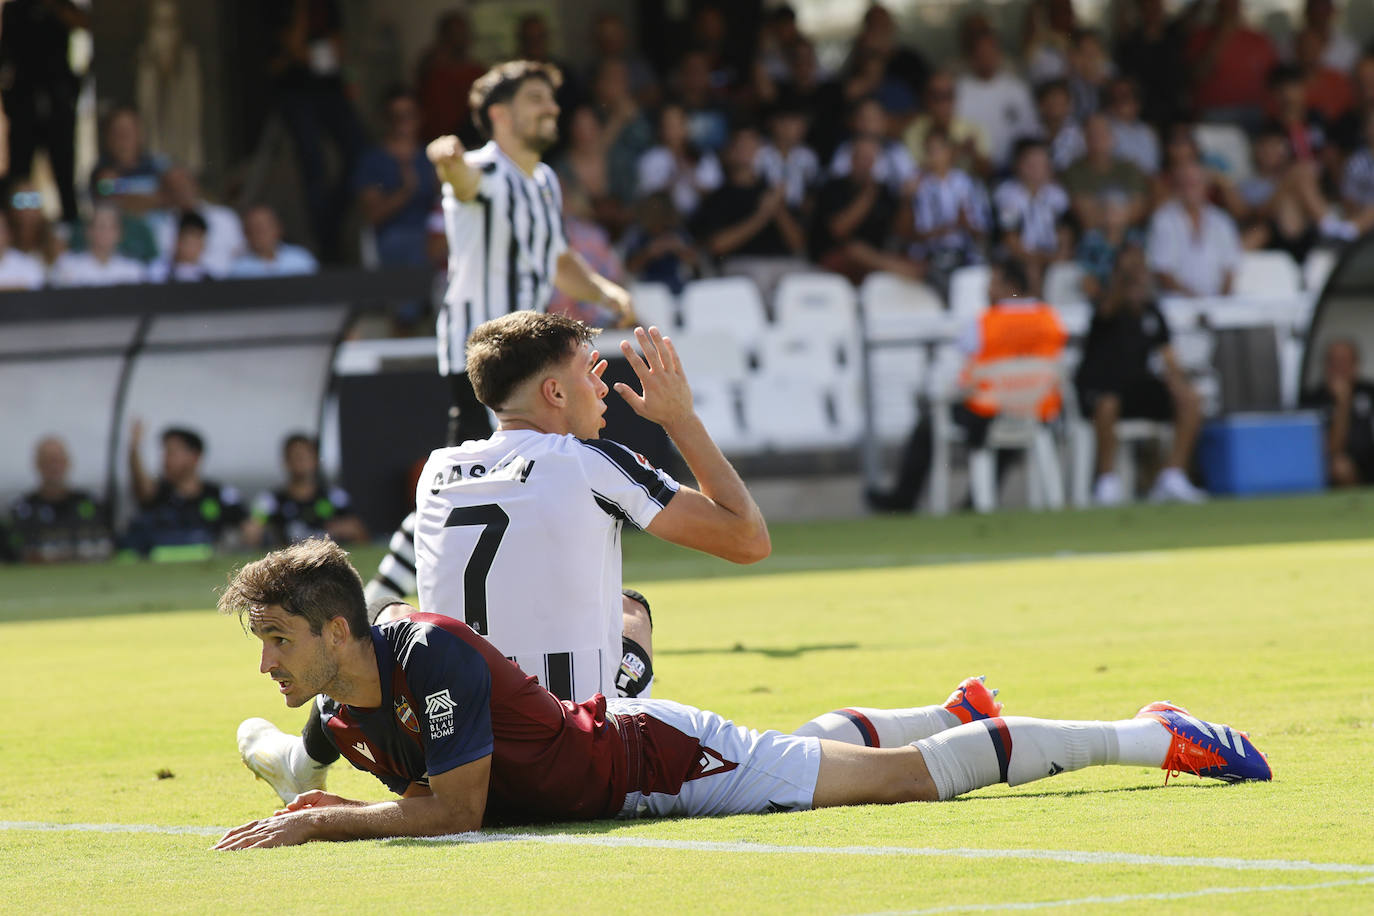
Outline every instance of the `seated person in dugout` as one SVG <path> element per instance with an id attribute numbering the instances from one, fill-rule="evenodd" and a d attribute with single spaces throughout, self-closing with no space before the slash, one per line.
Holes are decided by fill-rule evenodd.
<path id="1" fill-rule="evenodd" d="M 113 552 L 113 540 L 107 508 L 89 492 L 71 487 L 68 478 L 70 459 L 65 443 L 57 436 L 45 436 L 36 445 L 34 462 L 39 478 L 38 487 L 17 500 L 11 508 L 11 546 L 16 558 L 29 562 L 55 562 L 104 559 Z"/>
<path id="2" fill-rule="evenodd" d="M 1332 487 L 1350 487 L 1374 482 L 1374 385 L 1360 376 L 1360 352 L 1354 339 L 1342 338 L 1330 342 L 1325 349 L 1322 382 L 1302 393 L 1300 407 L 1321 411 L 1324 426 L 1328 482 Z"/>
<path id="3" fill-rule="evenodd" d="M 1272 779 L 1268 762 L 1243 732 L 1195 718 L 1179 706 L 1157 701 L 1121 721 L 1062 721 L 1000 716 L 1001 709 L 979 678 L 966 680 L 942 711 L 960 719 L 953 727 L 924 707 L 905 717 L 848 709 L 830 715 L 860 721 L 871 747 L 818 738 L 827 717 L 815 720 L 816 732 L 788 735 L 742 729 L 718 715 L 661 699 L 559 701 L 461 621 L 417 612 L 369 628 L 361 580 L 342 549 L 329 540 L 313 539 L 273 553 L 239 570 L 220 597 L 220 611 L 237 614 L 263 643 L 260 665 L 293 709 L 320 697 L 329 739 L 354 766 L 377 775 L 400 799 L 372 804 L 312 790 L 297 797 L 282 811 L 230 830 L 216 849 L 261 848 L 324 840 L 457 834 L 504 822 L 718 815 L 878 803 L 945 800 L 997 782 L 1014 786 L 1092 765 L 1147 766 L 1234 782 Z"/>

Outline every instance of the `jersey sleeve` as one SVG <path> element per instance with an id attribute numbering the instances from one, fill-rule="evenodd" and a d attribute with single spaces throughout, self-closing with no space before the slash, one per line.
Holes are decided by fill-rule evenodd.
<path id="1" fill-rule="evenodd" d="M 670 475 L 652 466 L 644 457 L 617 443 L 603 439 L 579 440 L 583 447 L 580 458 L 583 471 L 597 504 L 608 514 L 626 521 L 642 529 L 647 527 L 678 491 L 680 485 Z"/>
<path id="2" fill-rule="evenodd" d="M 490 710 L 491 684 L 490 672 L 481 654 L 460 638 L 428 623 L 412 622 L 412 631 L 398 648 L 398 660 L 403 667 L 408 685 L 420 706 L 421 737 L 425 752 L 426 772 L 432 777 L 490 755 L 494 749 Z"/>

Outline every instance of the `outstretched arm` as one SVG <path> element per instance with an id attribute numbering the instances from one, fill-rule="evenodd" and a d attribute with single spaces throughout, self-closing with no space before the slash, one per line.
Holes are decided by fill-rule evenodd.
<path id="1" fill-rule="evenodd" d="M 578 301 L 604 303 L 616 310 L 619 317 L 619 327 L 630 327 L 636 322 L 630 295 L 627 290 L 596 272 L 579 253 L 570 249 L 560 254 L 557 263 L 554 283 L 558 290 Z"/>
<path id="2" fill-rule="evenodd" d="M 739 563 L 754 563 L 767 557 L 772 549 L 765 519 L 741 478 L 717 446 L 693 409 L 691 391 L 679 358 L 671 342 L 656 328 L 636 328 L 635 336 L 644 353 L 642 358 L 627 340 L 620 346 L 641 384 L 642 395 L 623 383 L 616 383 L 615 389 L 637 414 L 661 425 L 672 439 L 701 487 L 700 491 L 684 486 L 645 529 L 659 538 Z"/>
<path id="3" fill-rule="evenodd" d="M 370 804 L 320 792 L 304 793 L 282 810 L 269 817 L 253 821 L 228 832 L 213 848 L 222 850 L 298 845 L 314 840 L 334 841 L 399 836 L 435 836 L 479 830 L 486 803 L 491 757 L 487 756 L 431 778 L 429 793 L 410 791 L 398 800 Z"/>
<path id="4" fill-rule="evenodd" d="M 472 201 L 476 196 L 480 182 L 480 174 L 468 166 L 463 157 L 466 148 L 456 136 L 448 135 L 437 138 L 429 143 L 426 149 L 427 157 L 434 166 L 438 177 L 441 182 L 450 186 L 456 198 L 462 201 Z"/>

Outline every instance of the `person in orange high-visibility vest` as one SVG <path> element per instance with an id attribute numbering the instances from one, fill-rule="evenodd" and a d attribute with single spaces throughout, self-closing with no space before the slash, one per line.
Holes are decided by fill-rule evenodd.
<path id="1" fill-rule="evenodd" d="M 1067 336 L 1052 306 L 1024 295 L 1029 286 L 1025 266 L 1016 258 L 1004 257 L 992 263 L 989 280 L 989 307 L 966 330 L 958 342 L 968 358 L 960 381 L 967 397 L 951 409 L 951 419 L 964 429 L 969 448 L 982 447 L 992 420 L 1005 410 L 1029 413 L 1046 422 L 1058 416 L 1061 405 L 1057 384 L 1044 393 L 1043 365 L 1038 360 L 1059 360 Z M 932 455 L 932 429 L 928 411 L 924 413 L 906 445 L 895 486 L 889 491 L 870 489 L 865 493 L 869 506 L 876 511 L 913 511 L 926 482 Z M 1034 402 L 1021 403 L 1017 396 L 1034 392 Z"/>

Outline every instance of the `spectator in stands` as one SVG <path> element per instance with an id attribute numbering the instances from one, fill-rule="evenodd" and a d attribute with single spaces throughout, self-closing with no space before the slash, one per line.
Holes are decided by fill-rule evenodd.
<path id="1" fill-rule="evenodd" d="M 93 196 L 116 205 L 122 211 L 133 214 L 141 214 L 159 207 L 162 201 L 160 191 L 161 176 L 170 163 L 148 153 L 145 147 L 141 122 L 138 114 L 133 108 L 119 107 L 108 115 L 103 130 L 101 155 L 91 173 L 90 189 Z"/>
<path id="2" fill-rule="evenodd" d="M 899 209 L 898 199 L 878 174 L 881 146 L 877 138 L 861 135 L 852 141 L 851 167 L 845 175 L 833 177 L 820 189 L 813 218 L 810 244 L 811 258 L 825 268 L 843 274 L 857 285 L 871 271 L 885 270 L 914 279 L 921 277 L 920 264 L 887 250 L 888 241 L 893 236 Z"/>
<path id="3" fill-rule="evenodd" d="M 154 263 L 148 268 L 148 280 L 153 283 L 174 282 L 196 282 L 209 279 L 213 276 L 204 260 L 208 230 L 205 220 L 195 211 L 185 211 L 179 220 L 175 246 L 171 257 Z"/>
<path id="4" fill-rule="evenodd" d="M 982 245 L 989 227 L 988 201 L 985 189 L 977 179 L 955 166 L 955 146 L 945 132 L 935 129 L 925 134 L 924 166 L 919 176 L 911 204 L 914 235 L 913 256 L 925 265 L 925 279 L 944 294 L 947 290 L 949 277 L 957 268 L 982 261 Z"/>
<path id="5" fill-rule="evenodd" d="M 1231 292 L 1241 252 L 1240 240 L 1234 221 L 1226 212 L 1208 202 L 1207 178 L 1201 166 L 1193 162 L 1176 167 L 1173 177 L 1175 196 L 1156 210 L 1150 223 L 1148 238 L 1148 261 L 1162 292 L 1191 296 L 1227 295 Z"/>
<path id="6" fill-rule="evenodd" d="M 689 137 L 685 108 L 671 101 L 659 110 L 658 145 L 647 151 L 638 161 L 638 192 L 642 197 L 662 190 L 669 193 L 678 212 L 685 218 L 690 218 L 705 195 L 720 187 L 724 179 L 720 163 L 714 153 L 699 148 Z"/>
<path id="7" fill-rule="evenodd" d="M 1096 202 L 1097 224 L 1083 232 L 1076 247 L 1075 258 L 1084 273 L 1080 288 L 1089 300 L 1096 300 L 1107 288 L 1121 250 L 1129 243 L 1143 245 L 1144 235 L 1133 227 L 1131 198 L 1119 191 L 1109 190 L 1099 195 Z"/>
<path id="8" fill-rule="evenodd" d="M 1083 130 L 1073 115 L 1072 101 L 1067 82 L 1061 79 L 1054 79 L 1041 84 L 1036 88 L 1036 102 L 1042 130 L 1042 136 L 1048 146 L 1053 166 L 1057 173 L 1062 173 L 1085 153 Z"/>
<path id="9" fill-rule="evenodd" d="M 1157 207 L 1174 194 L 1174 176 L 1183 165 L 1198 165 L 1203 168 L 1208 200 L 1230 213 L 1242 213 L 1240 200 L 1230 173 L 1229 164 L 1217 156 L 1205 155 L 1198 144 L 1191 123 L 1178 123 L 1171 126 L 1165 134 L 1163 149 L 1163 168 L 1152 180 L 1152 195 Z"/>
<path id="10" fill-rule="evenodd" d="M 135 421 L 130 432 L 128 459 L 132 490 L 139 512 L 131 524 L 127 536 L 129 547 L 145 555 L 160 547 L 211 546 L 237 541 L 240 528 L 246 516 L 235 488 L 201 478 L 200 467 L 204 452 L 204 441 L 198 433 L 184 427 L 170 427 L 162 433 L 162 474 L 155 480 L 145 471 L 141 453 L 143 434 L 142 421 Z"/>
<path id="11" fill-rule="evenodd" d="M 1164 0 L 1134 0 L 1134 2 L 1119 2 L 1114 5 L 1116 20 L 1112 33 L 1115 37 L 1114 59 L 1120 72 L 1134 80 L 1138 86 L 1148 87 L 1142 98 L 1142 118 L 1159 129 L 1180 119 L 1186 94 L 1188 72 L 1184 52 L 1191 20 L 1202 8 L 1201 4 L 1193 4 L 1178 19 L 1170 20 L 1166 13 Z"/>
<path id="12" fill-rule="evenodd" d="M 1302 33 L 1309 32 L 1317 39 L 1317 48 L 1322 65 L 1340 73 L 1350 73 L 1360 56 L 1360 44 L 1347 32 L 1337 27 L 1334 0 L 1305 0 L 1303 26 L 1295 40 L 1294 59 L 1300 59 L 1302 54 L 1297 46 L 1300 42 Z"/>
<path id="13" fill-rule="evenodd" d="M 1132 78 L 1126 77 L 1116 77 L 1108 83 L 1105 110 L 1110 119 L 1115 142 L 1114 151 L 1117 156 L 1132 163 L 1146 175 L 1154 175 L 1160 170 L 1160 143 L 1154 127 L 1140 119 L 1141 111 L 1139 88 Z"/>
<path id="14" fill-rule="evenodd" d="M 1085 229 L 1100 225 L 1101 218 L 1096 205 L 1101 195 L 1112 192 L 1125 196 L 1130 208 L 1129 222 L 1133 224 L 1143 220 L 1147 212 L 1148 180 L 1135 164 L 1115 154 L 1116 138 L 1109 118 L 1103 113 L 1091 115 L 1085 125 L 1085 154 L 1060 176 L 1060 181 L 1070 197 L 1072 208 L 1080 226 Z"/>
<path id="15" fill-rule="evenodd" d="M 569 249 L 577 253 L 600 275 L 620 285 L 625 283 L 625 272 L 621 261 L 612 244 L 606 227 L 597 220 L 595 210 L 584 188 L 564 185 L 564 219 Z M 617 316 L 603 304 L 577 300 L 561 290 L 556 289 L 546 310 L 571 316 L 591 326 L 615 326 Z"/>
<path id="16" fill-rule="evenodd" d="M 795 256 L 805 248 L 805 237 L 797 217 L 787 207 L 783 189 L 771 187 L 756 174 L 755 163 L 760 143 L 757 133 L 752 127 L 740 127 L 732 134 L 725 154 L 726 183 L 707 197 L 690 221 L 689 228 L 708 253 L 714 258 L 751 257 L 773 258 Z"/>
<path id="17" fill-rule="evenodd" d="M 779 85 L 777 89 L 779 98 L 811 112 L 835 112 L 843 108 L 843 94 L 841 86 L 822 72 L 814 47 L 810 41 L 802 38 L 793 45 L 789 57 L 791 68 L 791 79 Z M 843 136 L 843 125 L 837 118 L 827 116 L 812 118 L 806 142 L 816 151 L 822 162 L 828 161 Z"/>
<path id="18" fill-rule="evenodd" d="M 314 273 L 319 269 L 315 258 L 305 248 L 282 242 L 282 228 L 276 213 L 269 205 L 259 204 L 248 208 L 243 219 L 248 251 L 232 263 L 230 276 L 241 278 L 297 275 Z"/>
<path id="19" fill-rule="evenodd" d="M 909 189 L 917 173 L 916 165 L 910 154 L 902 143 L 889 137 L 887 132 L 888 118 L 882 106 L 874 96 L 868 96 L 855 102 L 850 110 L 849 121 L 851 137 L 868 137 L 880 142 L 880 152 L 875 168 L 876 179 L 886 185 L 893 194 L 900 194 Z M 847 140 L 836 149 L 829 170 L 831 177 L 844 177 L 849 175 L 852 140 Z"/>
<path id="20" fill-rule="evenodd" d="M 924 88 L 932 68 L 918 50 L 899 41 L 897 24 L 890 11 L 880 3 L 872 2 L 865 11 L 859 33 L 855 40 L 855 49 L 881 62 L 883 80 L 877 92 L 887 110 L 895 113 L 911 110 Z M 902 99 L 909 99 L 908 104 L 902 104 Z"/>
<path id="21" fill-rule="evenodd" d="M 593 26 L 592 42 L 594 66 L 590 79 L 595 82 L 601 71 L 601 64 L 612 61 L 617 62 L 623 66 L 626 73 L 629 92 L 639 106 L 650 108 L 657 104 L 659 95 L 658 81 L 653 67 L 647 59 L 632 48 L 628 29 L 623 18 L 617 13 L 603 11 L 596 16 Z"/>
<path id="22" fill-rule="evenodd" d="M 1267 35 L 1244 24 L 1240 0 L 1217 0 L 1212 21 L 1195 31 L 1188 40 L 1186 54 L 1192 82 L 1193 102 L 1201 120 L 1254 128 L 1262 118 L 1266 95 L 1266 78 L 1278 60 L 1276 50 Z"/>
<path id="23" fill-rule="evenodd" d="M 730 124 L 723 97 L 712 81 L 711 56 L 703 49 L 691 49 L 683 55 L 674 71 L 673 84 L 687 122 L 687 135 L 693 145 L 703 150 L 717 153 L 725 146 L 730 134 Z"/>
<path id="24" fill-rule="evenodd" d="M 1354 103 L 1354 89 L 1348 74 L 1350 69 L 1340 70 L 1327 65 L 1322 58 L 1323 37 L 1310 27 L 1299 32 L 1295 40 L 1294 65 L 1302 76 L 1306 103 L 1309 108 L 1316 111 L 1326 122 L 1336 122 L 1351 109 Z"/>
<path id="25" fill-rule="evenodd" d="M 43 193 L 31 182 L 26 180 L 14 183 L 5 212 L 11 234 L 11 244 L 14 249 L 39 260 L 46 270 L 61 252 L 64 246 L 63 238 L 59 233 L 55 233 L 44 211 Z"/>
<path id="26" fill-rule="evenodd" d="M 625 266 L 628 273 L 641 281 L 663 283 L 675 294 L 680 294 L 688 281 L 700 275 L 701 257 L 690 236 L 681 226 L 681 219 L 668 192 L 659 191 L 642 198 L 636 208 L 636 217 L 623 240 Z"/>
<path id="27" fill-rule="evenodd" d="M 1022 36 L 1022 57 L 1028 79 L 1037 87 L 1048 82 L 1064 79 L 1068 74 L 1068 61 L 1071 39 L 1078 26 L 1071 0 L 1032 0 L 1026 5 Z"/>
<path id="28" fill-rule="evenodd" d="M 1206 496 L 1191 484 L 1185 473 L 1202 422 L 1200 401 L 1172 352 L 1167 322 L 1154 300 L 1144 249 L 1133 240 L 1122 247 L 1105 292 L 1095 300 L 1094 314 L 1074 380 L 1083 416 L 1093 423 L 1096 445 L 1096 478 L 1093 493 L 1097 505 L 1116 506 L 1131 498 L 1115 470 L 1117 446 L 1116 423 L 1124 419 L 1146 419 L 1173 424 L 1172 446 L 1149 496 L 1155 502 L 1203 502 Z M 1162 378 L 1150 368 L 1155 358 L 1163 367 Z"/>
<path id="29" fill-rule="evenodd" d="M 104 559 L 113 552 L 113 540 L 107 508 L 86 491 L 72 488 L 68 481 L 70 461 L 65 443 L 57 436 L 45 436 L 36 445 L 34 462 L 39 478 L 39 486 L 16 501 L 10 511 L 12 526 L 11 538 L 16 553 L 26 562 L 54 562 Z"/>
<path id="30" fill-rule="evenodd" d="M 121 231 L 120 213 L 110 204 L 101 204 L 94 208 L 86 235 L 87 250 L 82 252 L 68 252 L 59 256 L 53 264 L 50 275 L 52 285 L 62 287 L 107 285 L 144 282 L 146 271 L 142 264 L 118 253 Z"/>
<path id="31" fill-rule="evenodd" d="M 793 51 L 798 42 L 805 40 L 797 26 L 795 10 L 789 4 L 782 4 L 767 11 L 760 29 L 756 55 L 756 59 L 769 79 L 776 84 L 789 82 L 793 78 L 792 67 Z"/>
<path id="32" fill-rule="evenodd" d="M 329 486 L 320 471 L 317 439 L 302 433 L 292 433 L 283 442 L 283 463 L 286 473 L 285 485 L 278 490 L 261 492 L 253 501 L 250 517 L 243 523 L 243 539 L 246 545 L 256 548 L 284 546 L 313 537 L 329 537 L 340 543 L 358 543 L 367 541 L 367 529 L 352 509 L 348 494 L 339 487 Z"/>
<path id="33" fill-rule="evenodd" d="M 1359 234 L 1374 228 L 1374 110 L 1365 115 L 1364 132 L 1365 142 L 1358 151 L 1346 161 L 1341 184 L 1341 196 L 1346 219 L 1353 224 Z"/>
<path id="34" fill-rule="evenodd" d="M 1003 67 L 1002 52 L 996 35 L 990 31 L 976 31 L 970 36 L 966 50 L 968 71 L 958 79 L 956 86 L 955 109 L 957 116 L 978 125 L 988 138 L 989 157 L 994 169 L 1003 169 L 1011 163 L 1013 148 L 1018 138 L 1037 133 L 1038 121 L 1029 89 L 1022 79 Z"/>
<path id="35" fill-rule="evenodd" d="M 1108 83 L 1113 74 L 1113 66 L 1100 33 L 1090 29 L 1080 29 L 1074 32 L 1069 57 L 1069 72 L 1067 80 L 1073 103 L 1073 112 L 1076 119 L 1082 122 L 1099 110 Z"/>
<path id="36" fill-rule="evenodd" d="M 964 430 L 967 447 L 974 449 L 984 446 L 991 423 L 1000 412 L 999 393 L 994 383 L 981 371 L 1001 360 L 1024 358 L 1058 360 L 1067 336 L 1052 306 L 1028 297 L 1029 282 L 1027 272 L 1018 260 L 1004 256 L 994 259 L 989 276 L 990 305 L 960 338 L 959 344 L 967 359 L 961 381 L 960 401 L 950 409 L 952 422 Z M 925 485 L 931 463 L 934 429 L 928 412 L 924 412 L 905 447 L 895 485 L 891 490 L 867 490 L 865 496 L 870 507 L 879 511 L 912 512 Z M 1056 418 L 1060 410 L 1060 396 L 1055 385 L 1035 407 L 1036 415 L 1045 422 Z"/>
<path id="37" fill-rule="evenodd" d="M 1289 142 L 1294 159 L 1298 162 L 1319 162 L 1326 140 L 1326 130 L 1321 113 L 1308 106 L 1306 85 L 1301 71 L 1294 67 L 1279 65 L 1269 74 L 1270 99 L 1269 106 L 1274 115 L 1268 123 L 1283 131 Z"/>
<path id="38" fill-rule="evenodd" d="M 561 179 L 565 197 L 574 192 L 580 193 L 592 209 L 593 218 L 618 234 L 629 221 L 629 209 L 610 193 L 610 178 L 606 144 L 600 120 L 591 107 L 582 105 L 572 114 L 569 124 L 569 136 L 565 149 L 555 162 L 555 170 Z"/>
<path id="39" fill-rule="evenodd" d="M 990 148 L 986 132 L 978 125 L 955 114 L 956 87 L 954 77 L 946 71 L 937 71 L 927 82 L 925 97 L 925 111 L 909 125 L 902 138 L 916 165 L 921 166 L 925 148 L 924 139 L 930 131 L 939 130 L 946 134 L 955 146 L 956 156 L 955 165 L 974 176 L 986 176 L 990 170 Z"/>
<path id="40" fill-rule="evenodd" d="M 232 208 L 212 203 L 205 199 L 193 173 L 185 167 L 174 165 L 162 173 L 162 190 L 165 200 L 165 208 L 150 213 L 147 218 L 161 258 L 165 260 L 172 257 L 182 216 L 186 212 L 196 213 L 206 224 L 205 248 L 203 261 L 210 276 L 223 276 L 227 274 L 234 260 L 244 253 L 246 245 L 240 217 Z"/>
<path id="41" fill-rule="evenodd" d="M 12 247 L 9 219 L 0 218 L 0 291 L 9 290 L 28 290 L 37 289 L 44 285 L 46 272 L 43 264 L 38 258 Z"/>
<path id="42" fill-rule="evenodd" d="M 1278 124 L 1270 124 L 1258 134 L 1252 146 L 1255 169 L 1253 174 L 1236 185 L 1245 208 L 1238 214 L 1242 231 L 1242 242 L 1246 249 L 1264 248 L 1286 251 L 1300 264 L 1319 240 L 1319 225 L 1334 226 L 1340 220 L 1326 220 L 1328 207 L 1320 187 L 1320 174 L 1315 162 L 1293 163 L 1288 135 Z"/>
<path id="43" fill-rule="evenodd" d="M 1342 338 L 1329 342 L 1324 354 L 1322 383 L 1302 393 L 1300 407 L 1321 411 L 1326 436 L 1327 475 L 1331 486 L 1344 487 L 1374 483 L 1374 385 L 1360 376 L 1360 352 L 1355 340 Z"/>
<path id="44" fill-rule="evenodd" d="M 600 61 L 593 74 L 593 100 L 600 120 L 607 176 L 607 193 L 621 207 L 631 207 L 636 195 L 636 173 L 638 160 L 654 144 L 654 128 L 642 111 L 631 88 L 630 65 L 623 57 L 614 57 Z"/>
<path id="45" fill-rule="evenodd" d="M 808 125 L 808 112 L 789 100 L 778 104 L 768 115 L 769 141 L 761 147 L 756 165 L 759 172 L 771 185 L 783 188 L 787 205 L 796 212 L 806 212 L 809 208 L 811 193 L 821 178 L 822 172 L 819 157 L 805 142 Z"/>
<path id="46" fill-rule="evenodd" d="M 471 26 L 467 14 L 458 8 L 441 13 L 436 23 L 434 41 L 421 57 L 416 76 L 416 93 L 421 112 L 420 135 L 424 142 L 449 134 L 457 134 L 468 148 L 475 148 L 480 139 L 472 122 L 469 104 L 469 92 L 473 83 L 487 70 L 487 66 L 471 56 Z"/>
<path id="47" fill-rule="evenodd" d="M 1025 139 L 1018 142 L 1014 157 L 1015 175 L 1001 184 L 994 193 L 993 206 L 1004 244 L 1027 273 L 1029 285 L 1024 289 L 1038 295 L 1045 267 L 1051 262 L 1064 259 L 1068 253 L 1066 242 L 1061 232 L 1061 222 L 1070 209 L 1070 199 L 1062 187 L 1054 182 L 1048 151 L 1042 140 Z"/>
<path id="48" fill-rule="evenodd" d="M 397 88 L 388 93 L 383 104 L 385 131 L 381 143 L 368 149 L 359 157 L 353 177 L 353 184 L 365 223 L 373 229 L 378 262 L 381 267 L 421 267 L 426 265 L 426 225 L 430 211 L 439 196 L 438 179 L 421 142 L 419 105 L 414 94 Z"/>

